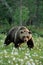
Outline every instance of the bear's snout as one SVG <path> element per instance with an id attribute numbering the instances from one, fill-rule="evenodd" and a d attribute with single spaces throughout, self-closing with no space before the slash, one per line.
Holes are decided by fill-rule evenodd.
<path id="1" fill-rule="evenodd" d="M 24 43 L 25 42 L 27 42 L 29 37 L 27 36 L 23 36 Z"/>

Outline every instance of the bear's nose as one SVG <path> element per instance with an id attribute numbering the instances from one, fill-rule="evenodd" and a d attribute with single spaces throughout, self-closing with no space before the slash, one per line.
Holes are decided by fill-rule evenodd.
<path id="1" fill-rule="evenodd" d="M 24 41 L 27 42 L 28 40 L 28 38 L 24 38 Z"/>
<path id="2" fill-rule="evenodd" d="M 23 36 L 23 38 L 26 38 L 28 36 Z"/>
<path id="3" fill-rule="evenodd" d="M 26 39 L 23 41 L 28 41 Z"/>

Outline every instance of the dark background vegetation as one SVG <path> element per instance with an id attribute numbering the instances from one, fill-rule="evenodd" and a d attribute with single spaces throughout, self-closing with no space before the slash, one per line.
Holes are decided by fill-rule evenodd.
<path id="1" fill-rule="evenodd" d="M 32 32 L 39 33 L 37 34 L 43 36 L 43 0 L 0 0 L 0 33 L 6 33 L 12 26 L 16 26 L 19 25 L 17 26 L 21 25 L 19 26 L 23 25 L 26 26 L 32 30 Z"/>

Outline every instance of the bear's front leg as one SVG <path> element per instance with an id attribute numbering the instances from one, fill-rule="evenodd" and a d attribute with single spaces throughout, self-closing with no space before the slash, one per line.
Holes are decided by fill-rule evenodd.
<path id="1" fill-rule="evenodd" d="M 4 43 L 5 46 L 9 45 L 11 43 L 10 36 L 7 36 Z"/>
<path id="2" fill-rule="evenodd" d="M 15 43 L 15 48 L 19 48 L 20 44 L 19 46 L 19 43 Z"/>
<path id="3" fill-rule="evenodd" d="M 30 39 L 27 43 L 27 44 L 30 49 L 34 47 L 34 44 L 32 39 Z"/>
<path id="4" fill-rule="evenodd" d="M 22 43 L 15 43 L 15 48 L 19 48 Z"/>

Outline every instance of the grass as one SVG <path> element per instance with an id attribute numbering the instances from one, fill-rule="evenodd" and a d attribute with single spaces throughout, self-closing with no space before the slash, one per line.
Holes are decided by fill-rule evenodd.
<path id="1" fill-rule="evenodd" d="M 43 27 L 39 27 L 33 26 L 27 26 L 27 28 L 31 30 L 33 33 L 33 34 L 35 33 L 39 34 L 37 35 L 43 37 Z"/>
<path id="2" fill-rule="evenodd" d="M 34 35 L 33 34 L 34 44 L 34 48 L 30 51 L 28 47 L 27 49 L 27 45 L 25 43 L 21 45 L 22 46 L 18 49 L 16 49 L 12 43 L 8 46 L 6 48 L 4 45 L 4 43 L 3 45 L 6 35 L 2 34 L 0 34 L 0 65 L 43 65 L 43 38 L 39 36 L 36 35 L 38 34 Z"/>

